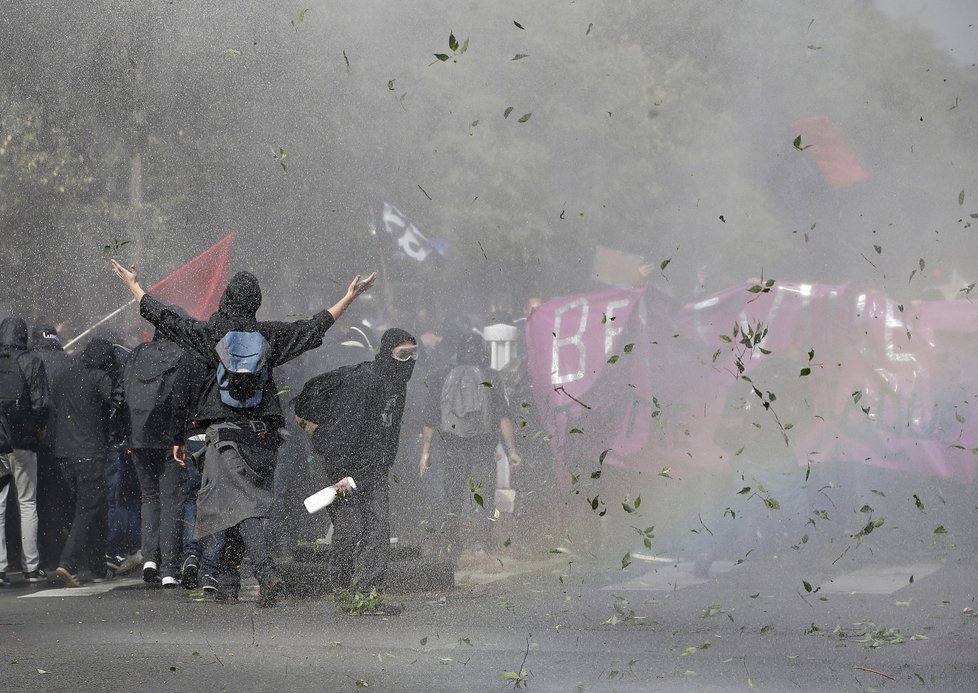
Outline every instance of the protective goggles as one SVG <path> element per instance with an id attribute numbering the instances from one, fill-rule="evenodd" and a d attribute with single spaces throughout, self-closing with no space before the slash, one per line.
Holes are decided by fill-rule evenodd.
<path id="1" fill-rule="evenodd" d="M 411 360 L 418 360 L 418 345 L 412 345 L 410 346 L 399 346 L 392 349 L 392 356 L 396 361 L 405 362 Z"/>

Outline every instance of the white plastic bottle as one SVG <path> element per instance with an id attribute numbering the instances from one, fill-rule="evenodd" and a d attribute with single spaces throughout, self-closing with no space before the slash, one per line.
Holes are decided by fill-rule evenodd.
<path id="1" fill-rule="evenodd" d="M 330 505 L 335 499 L 337 495 L 337 490 L 336 485 L 330 485 L 303 500 L 308 513 L 312 514 L 318 512 Z M 356 484 L 352 477 L 347 477 L 343 480 L 348 483 L 354 492 L 357 488 Z"/>

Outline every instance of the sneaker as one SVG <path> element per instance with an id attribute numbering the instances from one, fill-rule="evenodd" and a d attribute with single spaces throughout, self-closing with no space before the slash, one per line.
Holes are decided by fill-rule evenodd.
<path id="1" fill-rule="evenodd" d="M 137 549 L 137 551 L 123 558 L 115 572 L 118 575 L 126 574 L 138 568 L 143 562 L 143 557 L 141 551 Z"/>
<path id="2" fill-rule="evenodd" d="M 160 583 L 158 566 L 154 561 L 146 561 L 143 565 L 143 581 L 152 584 Z"/>
<path id="3" fill-rule="evenodd" d="M 125 559 L 125 557 L 121 556 L 114 556 L 107 554 L 105 556 L 105 564 L 106 568 L 114 573 L 119 571 L 120 567 Z"/>
<path id="4" fill-rule="evenodd" d="M 39 568 L 39 569 L 33 571 L 25 572 L 24 577 L 25 581 L 29 583 L 41 583 L 46 582 L 48 577 L 45 571 Z"/>
<path id="5" fill-rule="evenodd" d="M 170 589 L 176 588 L 180 585 L 180 581 L 176 577 L 172 576 L 163 576 L 161 583 L 163 588 Z"/>
<path id="6" fill-rule="evenodd" d="M 77 573 L 73 573 L 70 570 L 63 566 L 59 566 L 56 570 L 56 574 L 62 581 L 67 588 L 77 588 L 81 586 Z"/>
<path id="7" fill-rule="evenodd" d="M 216 595 L 218 588 L 218 582 L 216 578 L 210 575 L 204 575 L 200 581 L 201 588 L 204 593 L 208 595 Z"/>
<path id="8" fill-rule="evenodd" d="M 190 590 L 194 589 L 198 586 L 199 568 L 199 562 L 197 556 L 191 555 L 183 562 L 181 573 L 181 583 L 184 588 Z"/>

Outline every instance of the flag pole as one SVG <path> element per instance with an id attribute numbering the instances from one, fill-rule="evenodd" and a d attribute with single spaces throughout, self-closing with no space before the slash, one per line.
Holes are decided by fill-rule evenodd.
<path id="1" fill-rule="evenodd" d="M 132 298 L 125 304 L 109 314 L 65 344 L 63 348 L 66 350 L 81 339 L 90 333 L 98 327 L 116 315 L 129 306 L 135 303 L 135 298 Z"/>

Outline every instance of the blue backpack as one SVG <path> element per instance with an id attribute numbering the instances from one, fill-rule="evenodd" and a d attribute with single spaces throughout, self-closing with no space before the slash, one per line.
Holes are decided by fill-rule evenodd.
<path id="1" fill-rule="evenodd" d="M 269 359 L 271 348 L 268 342 L 260 332 L 248 332 L 230 331 L 215 346 L 220 361 L 217 371 L 217 381 L 222 402 L 230 407 L 246 409 L 258 406 L 262 400 L 263 387 L 269 378 L 270 370 Z"/>

